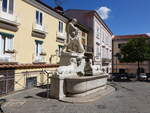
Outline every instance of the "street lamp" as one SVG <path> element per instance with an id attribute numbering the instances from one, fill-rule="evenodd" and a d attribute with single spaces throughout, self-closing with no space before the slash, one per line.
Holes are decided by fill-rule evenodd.
<path id="1" fill-rule="evenodd" d="M 116 74 L 117 72 L 117 67 L 118 69 L 117 65 L 117 61 L 120 57 L 121 59 L 121 54 L 120 53 L 116 53 L 114 56 L 116 57 Z"/>

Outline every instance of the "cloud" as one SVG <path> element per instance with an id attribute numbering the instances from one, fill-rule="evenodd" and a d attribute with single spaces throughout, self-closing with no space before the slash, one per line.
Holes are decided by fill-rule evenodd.
<path id="1" fill-rule="evenodd" d="M 96 10 L 99 15 L 100 15 L 103 20 L 105 20 L 109 18 L 109 14 L 111 11 L 111 9 L 105 6 L 103 6 L 101 7 Z"/>
<path id="2" fill-rule="evenodd" d="M 145 33 L 149 36 L 150 36 L 150 33 Z"/>

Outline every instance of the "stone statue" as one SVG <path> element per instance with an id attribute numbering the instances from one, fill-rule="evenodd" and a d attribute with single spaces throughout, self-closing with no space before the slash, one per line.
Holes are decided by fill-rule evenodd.
<path id="1" fill-rule="evenodd" d="M 74 25 L 77 24 L 77 20 L 75 19 L 71 19 L 73 20 L 69 22 L 66 27 L 67 35 L 67 39 L 66 48 L 67 52 L 83 53 L 85 52 L 84 48 L 80 39 L 79 32 L 78 28 Z"/>
<path id="2" fill-rule="evenodd" d="M 54 72 L 51 78 L 51 91 L 50 95 L 52 98 L 56 98 L 60 100 L 67 96 L 70 90 L 71 91 L 73 90 L 73 94 L 77 92 L 74 92 L 74 87 L 71 87 L 74 85 L 78 87 L 77 89 L 75 88 L 75 91 L 78 90 L 78 88 L 81 95 L 80 88 L 80 83 L 83 90 L 85 96 L 85 92 L 86 92 L 92 89 L 91 86 L 90 82 L 88 86 L 87 83 L 89 82 L 84 82 L 89 80 L 85 77 L 82 76 L 87 76 L 102 75 L 101 72 L 100 66 L 98 65 L 93 65 L 92 62 L 92 54 L 90 53 L 85 52 L 79 34 L 79 29 L 74 25 L 77 24 L 77 20 L 75 19 L 74 19 L 68 23 L 66 27 L 67 34 L 67 38 L 64 50 L 61 53 L 60 59 L 59 66 L 56 70 L 55 74 Z M 97 84 L 105 84 L 105 80 L 102 77 L 102 83 L 98 82 L 94 83 Z M 91 81 L 95 81 L 91 83 L 93 83 L 98 80 L 92 78 Z M 83 79 L 79 79 L 80 76 Z M 99 78 L 98 81 L 101 81 Z M 97 88 L 97 86 L 93 88 Z M 67 81 L 69 80 L 70 82 Z M 88 78 L 90 78 L 89 76 Z M 97 77 L 95 78 L 97 79 Z"/>
<path id="3" fill-rule="evenodd" d="M 57 70 L 57 75 L 60 75 L 60 73 L 62 77 L 63 76 L 64 77 L 70 75 L 68 76 L 76 75 L 76 70 L 75 70 L 77 67 L 77 63 L 75 58 L 71 58 L 70 61 L 70 65 L 66 66 L 60 66 Z"/>

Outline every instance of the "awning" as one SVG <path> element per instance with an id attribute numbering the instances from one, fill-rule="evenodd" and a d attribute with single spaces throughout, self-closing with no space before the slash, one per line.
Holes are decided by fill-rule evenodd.
<path id="1" fill-rule="evenodd" d="M 14 35 L 9 33 L 1 32 L 0 31 L 0 35 L 7 37 L 14 37 Z"/>

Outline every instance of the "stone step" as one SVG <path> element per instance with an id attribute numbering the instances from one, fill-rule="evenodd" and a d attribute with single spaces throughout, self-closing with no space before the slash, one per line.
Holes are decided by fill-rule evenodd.
<path id="1" fill-rule="evenodd" d="M 98 100 L 103 97 L 110 94 L 115 91 L 115 88 L 111 86 L 107 85 L 105 89 L 101 89 L 95 92 L 84 96 L 74 97 L 66 97 L 60 100 L 61 101 L 69 103 L 85 103 L 94 101 Z"/>

